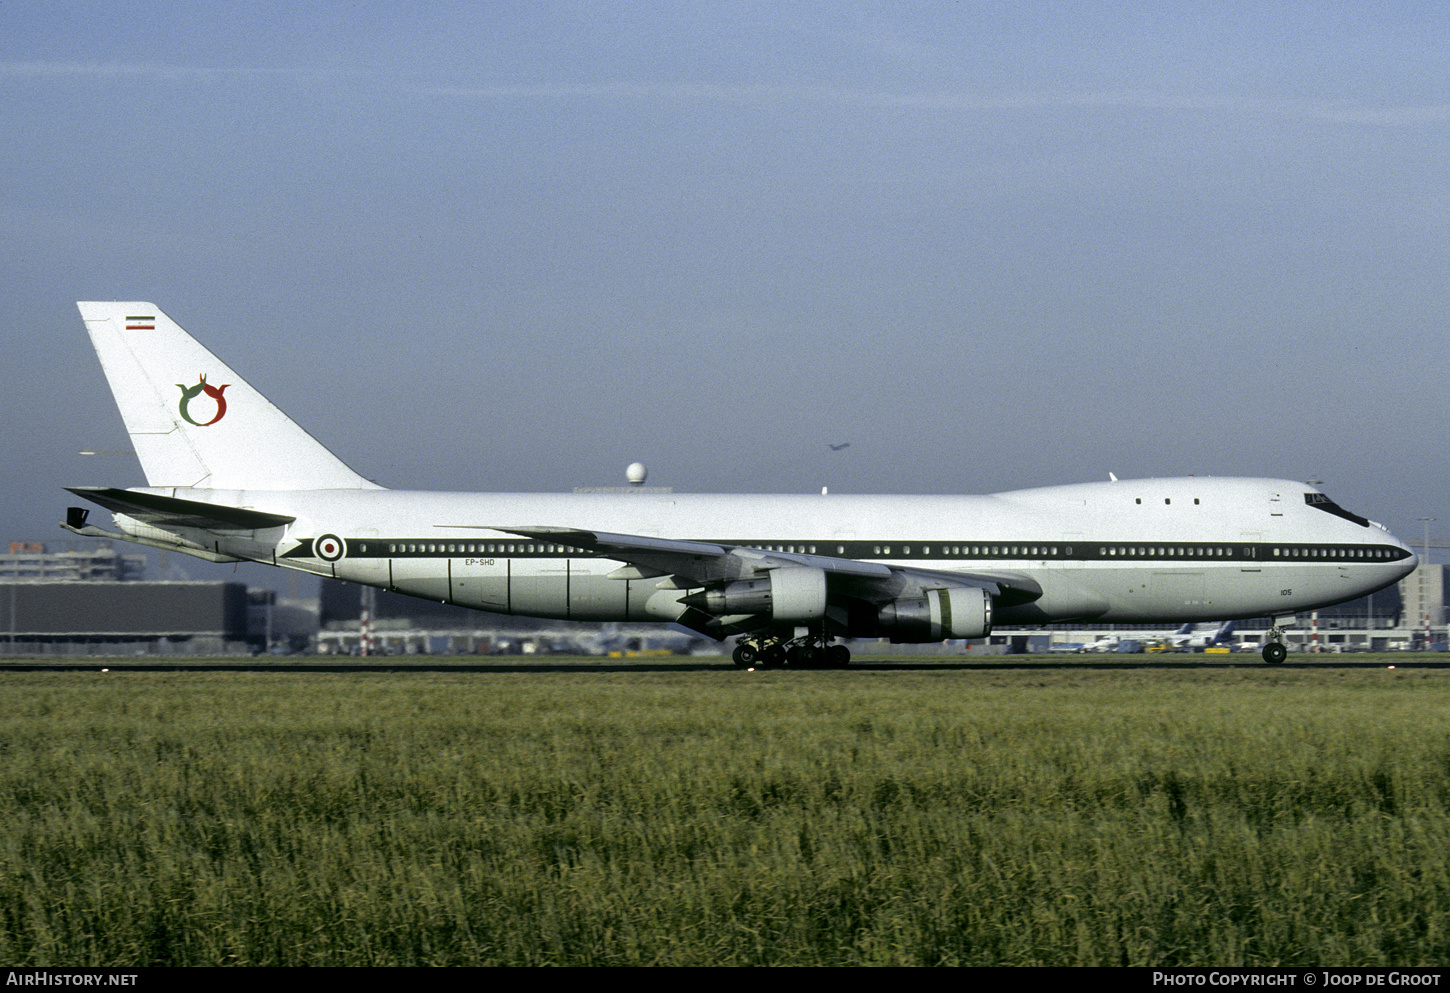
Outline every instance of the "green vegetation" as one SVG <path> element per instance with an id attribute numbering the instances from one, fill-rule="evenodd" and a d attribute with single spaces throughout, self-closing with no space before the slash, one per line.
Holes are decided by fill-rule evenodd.
<path id="1" fill-rule="evenodd" d="M 739 672 L 197 673 L 0 673 L 0 959 L 13 965 L 400 964 L 699 964 L 1432 965 L 1450 960 L 1450 671 L 1273 669 L 1240 670 Z"/>

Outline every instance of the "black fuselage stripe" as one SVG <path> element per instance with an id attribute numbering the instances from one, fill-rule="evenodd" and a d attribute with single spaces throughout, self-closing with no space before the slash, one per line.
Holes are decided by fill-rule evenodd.
<path id="1" fill-rule="evenodd" d="M 1291 563 L 1344 564 L 1371 561 L 1397 561 L 1414 553 L 1397 545 L 1352 543 L 1196 542 L 1046 541 L 831 541 L 827 540 L 765 541 L 710 539 L 710 543 L 778 553 L 861 560 L 1002 561 L 1138 562 L 1168 565 L 1183 563 L 1249 563 L 1258 565 Z M 628 550 L 588 550 L 561 544 L 535 541 L 449 542 L 409 539 L 372 539 L 348 542 L 347 559 L 476 559 L 483 563 L 491 559 L 534 558 L 583 558 L 628 559 Z M 284 558 L 311 557 L 312 542 L 306 540 Z"/>

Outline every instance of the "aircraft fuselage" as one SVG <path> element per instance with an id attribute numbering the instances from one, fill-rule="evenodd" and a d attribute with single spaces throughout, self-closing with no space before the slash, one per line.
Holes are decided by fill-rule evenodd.
<path id="1" fill-rule="evenodd" d="M 1381 527 L 1306 502 L 1313 487 L 1282 480 L 1194 477 L 1078 484 L 978 496 L 599 494 L 466 494 L 384 490 L 232 491 L 169 488 L 140 491 L 296 517 L 292 525 L 251 531 L 178 533 L 216 552 L 494 612 L 590 621 L 667 621 L 679 619 L 684 591 L 657 576 L 633 575 L 626 562 L 558 540 L 508 533 L 540 523 L 742 547 L 773 553 L 879 563 L 927 573 L 1017 575 L 1040 587 L 1042 595 L 1023 603 L 999 597 L 993 624 L 1033 624 L 1063 621 L 1178 622 L 1286 614 L 1354 599 L 1394 582 L 1415 566 L 1415 554 Z"/>

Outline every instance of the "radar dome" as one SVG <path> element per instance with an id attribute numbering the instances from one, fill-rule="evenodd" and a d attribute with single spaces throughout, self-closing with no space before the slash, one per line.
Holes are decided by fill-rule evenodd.
<path id="1" fill-rule="evenodd" d="M 647 468 L 643 463 L 635 462 L 628 466 L 626 473 L 627 480 L 632 485 L 638 486 L 643 484 L 647 478 Z"/>

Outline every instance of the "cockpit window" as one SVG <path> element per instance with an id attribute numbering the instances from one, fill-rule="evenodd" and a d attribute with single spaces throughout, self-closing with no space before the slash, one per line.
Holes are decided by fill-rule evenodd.
<path id="1" fill-rule="evenodd" d="M 1338 505 L 1325 494 L 1317 492 L 1308 492 L 1304 494 L 1306 504 L 1367 528 L 1371 525 L 1368 519 L 1346 510 Z"/>

